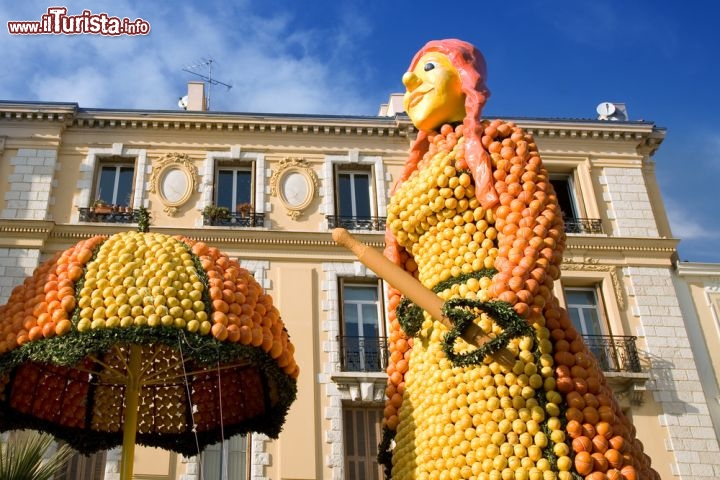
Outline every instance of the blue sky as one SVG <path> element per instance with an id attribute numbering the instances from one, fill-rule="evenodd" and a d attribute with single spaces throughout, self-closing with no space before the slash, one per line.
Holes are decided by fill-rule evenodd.
<path id="1" fill-rule="evenodd" d="M 78 102 L 81 107 L 174 109 L 192 76 L 182 69 L 213 57 L 213 77 L 234 86 L 230 91 L 220 87 L 211 90 L 211 109 L 226 111 L 374 115 L 390 93 L 404 91 L 400 79 L 414 53 L 428 40 L 453 37 L 474 43 L 487 57 L 491 94 L 484 117 L 507 116 L 566 118 L 595 118 L 595 106 L 602 101 L 625 102 L 631 120 L 647 120 L 667 129 L 667 136 L 655 157 L 656 171 L 675 237 L 681 238 L 680 259 L 698 262 L 720 262 L 720 197 L 717 180 L 720 176 L 720 96 L 717 91 L 720 75 L 720 35 L 716 34 L 719 8 L 714 1 L 628 0 L 522 0 L 517 2 L 341 1 L 299 2 L 295 0 L 142 2 L 133 0 L 44 2 L 30 0 L 0 4 L 0 51 L 4 60 L 0 73 L 0 99 Z M 152 32 L 148 36 L 122 37 L 41 35 L 32 37 L 8 35 L 5 22 L 9 20 L 39 20 L 49 6 L 67 6 L 69 14 L 80 14 L 83 10 L 150 22 Z"/>

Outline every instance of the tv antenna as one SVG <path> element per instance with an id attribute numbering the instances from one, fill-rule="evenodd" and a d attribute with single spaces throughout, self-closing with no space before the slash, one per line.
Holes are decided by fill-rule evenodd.
<path id="1" fill-rule="evenodd" d="M 212 67 L 215 60 L 212 58 L 207 58 L 195 64 L 188 66 L 182 69 L 184 71 L 194 75 L 202 79 L 209 85 L 206 99 L 207 109 L 210 110 L 210 90 L 213 85 L 220 85 L 226 87 L 229 91 L 232 87 L 232 85 L 223 82 L 212 78 Z M 202 67 L 207 68 L 207 75 L 198 72 L 193 69 L 201 68 Z"/>

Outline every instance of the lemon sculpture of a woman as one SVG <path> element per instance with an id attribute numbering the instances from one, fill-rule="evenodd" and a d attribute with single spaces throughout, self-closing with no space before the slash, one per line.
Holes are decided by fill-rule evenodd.
<path id="1" fill-rule="evenodd" d="M 457 40 L 431 41 L 417 53 L 402 80 L 407 89 L 403 102 L 407 113 L 419 132 L 388 206 L 385 256 L 410 273 L 445 301 L 443 312 L 453 322 L 450 328 L 405 300 L 398 291 L 390 288 L 390 359 L 384 425 L 384 438 L 379 456 L 393 480 L 426 479 L 659 479 L 635 434 L 634 427 L 620 409 L 596 361 L 553 294 L 553 282 L 559 277 L 565 238 L 558 202 L 532 137 L 511 122 L 480 120 L 481 111 L 489 95 L 484 58 L 471 44 Z M 479 347 L 465 343 L 460 334 L 473 321 L 493 340 Z M 496 352 L 503 347 L 512 354 L 510 363 L 497 361 Z"/>

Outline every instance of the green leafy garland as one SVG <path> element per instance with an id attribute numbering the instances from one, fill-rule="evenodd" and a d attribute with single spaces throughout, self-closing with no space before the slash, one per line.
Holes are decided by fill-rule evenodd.
<path id="1" fill-rule="evenodd" d="M 483 302 L 476 300 L 461 298 L 455 298 L 443 303 L 442 312 L 452 323 L 453 327 L 445 336 L 443 340 L 443 350 L 448 359 L 456 366 L 469 366 L 481 364 L 486 356 L 491 355 L 508 345 L 511 339 L 534 335 L 533 329 L 525 320 L 518 315 L 509 303 L 497 300 Z M 464 332 L 467 327 L 477 318 L 478 314 L 476 310 L 481 310 L 490 315 L 494 322 L 503 328 L 503 332 L 480 346 L 465 354 L 457 354 L 454 349 L 454 343 Z"/>
<path id="2" fill-rule="evenodd" d="M 403 297 L 396 308 L 396 317 L 402 329 L 406 336 L 411 337 L 416 336 L 421 327 L 424 320 L 423 310 L 415 304 L 407 297 Z"/>
<path id="3" fill-rule="evenodd" d="M 383 466 L 383 469 L 386 479 L 391 479 L 392 461 L 392 457 L 393 453 L 392 449 L 392 445 L 396 432 L 391 430 L 387 427 L 383 427 L 381 442 L 378 446 L 378 453 L 377 458 L 378 464 Z"/>
<path id="4" fill-rule="evenodd" d="M 409 337 L 414 337 L 420 329 L 424 320 L 423 310 L 412 302 L 409 298 L 403 297 L 396 309 L 396 316 L 405 335 Z M 472 278 L 479 279 L 486 277 L 492 278 L 497 272 L 495 269 L 483 269 L 478 271 L 459 275 L 448 279 L 438 283 L 432 290 L 436 294 L 442 292 L 456 284 L 463 283 Z"/>
<path id="5" fill-rule="evenodd" d="M 460 298 L 449 300 L 443 304 L 442 312 L 452 323 L 453 327 L 445 336 L 443 340 L 443 349 L 448 359 L 458 366 L 467 366 L 481 364 L 486 356 L 491 355 L 508 345 L 511 339 L 533 335 L 532 327 L 522 318 L 515 311 L 509 303 L 497 300 L 493 300 L 486 302 Z M 465 330 L 479 315 L 478 310 L 482 311 L 489 315 L 504 330 L 501 334 L 466 354 L 457 354 L 454 349 L 454 343 L 463 334 Z M 424 320 L 423 310 L 404 296 L 396 309 L 396 315 L 403 331 L 407 336 L 412 337 L 416 336 Z M 437 294 L 457 284 L 464 283 L 471 279 L 492 278 L 498 271 L 494 269 L 483 269 L 478 271 L 460 275 L 438 283 L 432 290 Z"/>

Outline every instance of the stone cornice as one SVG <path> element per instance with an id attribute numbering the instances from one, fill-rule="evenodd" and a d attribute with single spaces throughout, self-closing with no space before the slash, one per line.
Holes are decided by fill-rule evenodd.
<path id="1" fill-rule="evenodd" d="M 573 140 L 617 141 L 632 142 L 640 154 L 652 156 L 664 139 L 666 132 L 664 128 L 657 127 L 651 122 L 640 121 L 636 122 L 621 122 L 590 120 L 570 119 L 511 117 L 497 117 L 505 121 L 513 122 L 537 138 Z M 408 117 L 403 114 L 395 116 L 399 122 L 411 125 Z M 486 116 L 485 119 L 490 119 L 495 117 Z"/>
<path id="2" fill-rule="evenodd" d="M 2 219 L 0 222 L 0 247 L 25 248 L 41 248 L 50 236 L 54 226 L 53 222 L 26 220 L 12 220 Z"/>
<path id="3" fill-rule="evenodd" d="M 274 257 L 305 256 L 314 257 L 320 254 L 351 258 L 351 254 L 331 240 L 331 232 L 305 232 L 259 229 L 232 229 L 216 227 L 185 229 L 152 226 L 151 231 L 175 235 L 183 235 L 215 245 L 222 249 L 262 249 Z M 624 264 L 635 263 L 630 259 L 640 259 L 644 261 L 670 265 L 676 255 L 677 239 L 614 237 L 582 235 L 567 235 L 565 258 L 582 257 L 607 258 L 609 264 Z M 106 235 L 134 229 L 134 224 L 68 224 L 56 225 L 52 222 L 24 220 L 0 220 L 0 246 L 41 246 L 47 242 L 68 245 L 95 235 Z M 376 249 L 384 248 L 384 232 L 353 233 L 360 240 Z M 692 265 L 706 265 L 701 263 L 682 267 L 681 274 L 693 274 Z M 713 267 L 717 273 L 720 266 L 708 263 L 702 271 L 711 272 Z"/>
<path id="4" fill-rule="evenodd" d="M 259 229 L 229 229 L 214 227 L 204 227 L 200 229 L 182 229 L 151 226 L 151 231 L 171 235 L 181 235 L 211 244 L 223 251 L 238 250 L 245 250 L 249 252 L 260 250 L 269 258 L 296 258 L 301 259 L 331 257 L 342 259 L 350 259 L 355 257 L 351 253 L 333 241 L 330 232 L 295 232 Z M 101 225 L 83 224 L 81 225 L 57 225 L 49 236 L 49 241 L 63 245 L 72 244 L 95 235 L 109 235 L 123 231 L 133 230 L 135 226 L 131 224 Z M 374 248 L 381 249 L 385 246 L 383 234 L 357 233 L 355 237 Z"/>
<path id="5" fill-rule="evenodd" d="M 409 123 L 401 122 L 392 117 L 333 116 L 255 114 L 233 113 L 159 111 L 155 112 L 94 110 L 81 110 L 75 118 L 73 126 L 79 128 L 93 128 L 152 129 L 160 131 L 244 132 L 292 134 L 312 134 L 405 137 L 413 130 Z"/>
<path id="6" fill-rule="evenodd" d="M 683 277 L 720 277 L 720 263 L 680 262 L 679 261 L 676 265 L 677 274 Z"/>
<path id="7" fill-rule="evenodd" d="M 76 103 L 18 102 L 0 101 L 0 120 L 29 120 L 60 121 L 77 128 L 146 128 L 173 131 L 195 130 L 216 131 L 319 134 L 334 135 L 411 136 L 415 130 L 406 114 L 398 114 L 393 117 L 326 115 L 261 114 L 222 112 L 197 112 L 150 110 L 82 109 Z M 666 131 L 650 122 L 617 122 L 590 120 L 523 118 L 501 117 L 501 119 L 514 122 L 538 138 L 622 141 L 633 142 L 643 155 L 652 155 L 664 138 Z"/>
<path id="8" fill-rule="evenodd" d="M 605 252 L 612 254 L 622 254 L 628 256 L 657 257 L 663 259 L 671 260 L 677 252 L 678 239 L 628 237 L 619 237 L 580 235 L 568 235 L 566 243 L 566 255 L 576 251 L 582 252 L 582 251 Z"/>
<path id="9" fill-rule="evenodd" d="M 66 126 L 71 125 L 75 115 L 78 110 L 78 105 L 74 103 L 34 102 L 3 102 L 0 102 L 0 121 L 41 121 L 58 122 Z"/>

